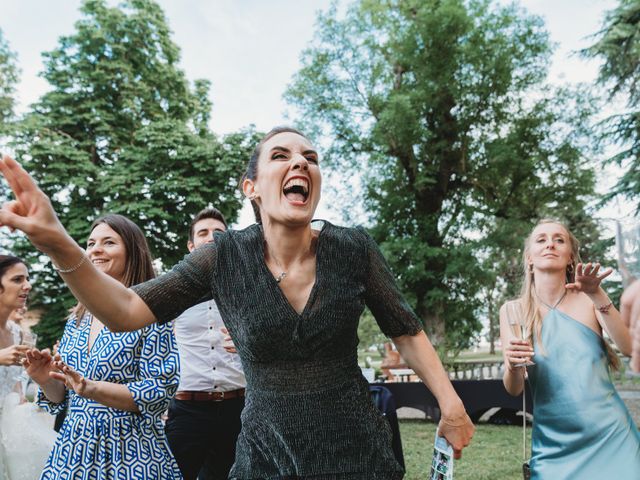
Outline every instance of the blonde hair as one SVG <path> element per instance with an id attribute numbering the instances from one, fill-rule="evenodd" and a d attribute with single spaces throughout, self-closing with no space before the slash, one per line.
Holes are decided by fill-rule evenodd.
<path id="1" fill-rule="evenodd" d="M 582 262 L 579 251 L 580 245 L 579 241 L 563 223 L 552 219 L 543 219 L 538 222 L 525 241 L 523 253 L 523 280 L 520 295 L 517 301 L 523 312 L 526 329 L 529 334 L 528 340 L 533 344 L 534 335 L 538 346 L 544 355 L 544 348 L 541 337 L 542 324 L 543 320 L 540 311 L 542 305 L 535 291 L 535 278 L 533 270 L 530 266 L 528 260 L 532 241 L 533 233 L 538 226 L 546 224 L 556 224 L 563 228 L 566 232 L 571 245 L 571 263 L 567 265 L 565 273 L 565 283 L 573 283 L 575 280 L 575 269 L 577 264 Z M 615 370 L 619 370 L 621 366 L 620 360 L 607 341 L 603 340 L 609 361 L 610 367 Z"/>

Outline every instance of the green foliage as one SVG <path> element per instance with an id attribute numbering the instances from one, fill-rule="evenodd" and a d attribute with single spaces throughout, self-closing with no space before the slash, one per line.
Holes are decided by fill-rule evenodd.
<path id="1" fill-rule="evenodd" d="M 19 79 L 19 71 L 16 61 L 16 55 L 11 49 L 3 34 L 2 29 L 0 29 L 0 155 L 2 152 L 2 148 L 5 138 L 9 133 L 14 120 L 14 108 L 15 102 L 14 95 L 15 87 Z M 4 183 L 0 181 L 0 205 L 8 200 L 8 190 Z M 6 236 L 0 236 L 0 248 L 8 248 L 10 241 Z"/>
<path id="2" fill-rule="evenodd" d="M 10 48 L 8 43 L 5 39 L 1 29 L 0 30 L 0 136 L 6 134 L 7 124 L 13 118 L 15 101 L 14 96 L 15 87 L 19 79 L 19 71 L 16 61 L 16 54 Z"/>
<path id="3" fill-rule="evenodd" d="M 173 42 L 162 9 L 152 0 L 130 0 L 111 8 L 105 0 L 84 0 L 81 10 L 84 16 L 76 23 L 73 35 L 60 38 L 57 48 L 44 54 L 45 68 L 43 76 L 51 86 L 21 122 L 14 142 L 18 156 L 52 200 L 54 207 L 71 235 L 81 244 L 85 243 L 90 223 L 105 212 L 121 213 L 131 218 L 144 230 L 154 255 L 169 267 L 185 254 L 190 217 L 210 203 L 218 207 L 231 222 L 235 221 L 241 204 L 237 184 L 257 134 L 251 129 L 219 139 L 207 127 L 210 117 L 209 82 L 199 79 L 192 88 L 178 67 L 179 49 Z M 41 270 L 35 272 L 37 289 L 42 293 L 37 304 L 47 307 L 40 329 L 44 342 L 51 343 L 60 332 L 61 316 L 75 301 L 46 263 Z M 41 259 L 25 245 L 21 250 L 29 255 L 35 265 Z"/>
<path id="4" fill-rule="evenodd" d="M 515 288 L 508 275 L 517 263 L 519 248 L 536 219 L 550 215 L 563 219 L 590 218 L 587 212 L 594 193 L 594 179 L 584 132 L 589 132 L 593 101 L 587 91 L 549 88 L 545 83 L 551 48 L 542 20 L 514 6 L 494 6 L 487 0 L 396 1 L 364 0 L 354 3 L 341 19 L 335 6 L 319 17 L 315 41 L 302 55 L 303 66 L 288 89 L 286 99 L 302 111 L 301 127 L 317 136 L 332 138 L 325 163 L 345 177 L 357 170 L 364 175 L 364 201 L 371 230 L 397 274 L 400 285 L 436 343 L 454 352 L 469 345 L 481 326 L 478 317 Z"/>
<path id="5" fill-rule="evenodd" d="M 388 341 L 387 337 L 383 334 L 370 311 L 366 309 L 360 320 L 357 333 L 359 341 L 359 347 L 361 351 L 368 352 L 369 347 L 375 346 L 380 356 L 384 358 L 384 348 L 383 344 Z"/>
<path id="6" fill-rule="evenodd" d="M 640 0 L 620 0 L 617 8 L 608 12 L 603 29 L 599 32 L 597 42 L 583 52 L 586 56 L 602 59 L 599 78 L 600 84 L 610 88 L 610 98 L 620 94 L 626 99 L 627 108 L 625 112 L 611 117 L 604 123 L 604 139 L 615 142 L 622 147 L 621 151 L 610 159 L 624 168 L 625 172 L 615 188 L 606 198 L 620 194 L 632 199 L 637 199 L 640 194 L 640 91 L 639 87 L 640 71 Z M 640 205 L 636 211 L 640 212 Z"/>

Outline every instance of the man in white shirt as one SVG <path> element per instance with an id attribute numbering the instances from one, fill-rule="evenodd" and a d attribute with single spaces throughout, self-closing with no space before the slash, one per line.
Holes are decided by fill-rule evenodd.
<path id="1" fill-rule="evenodd" d="M 228 337 L 215 302 L 211 300 L 191 307 L 176 319 L 174 327 L 180 355 L 181 375 L 178 391 L 171 402 L 165 429 L 170 446 L 185 480 L 226 480 L 235 457 L 235 444 L 241 428 L 240 415 L 244 406 L 245 380 L 240 360 Z M 191 223 L 187 247 L 190 252 L 212 240 L 215 232 L 223 232 L 227 229 L 224 217 L 216 208 L 206 208 L 195 216 Z"/>

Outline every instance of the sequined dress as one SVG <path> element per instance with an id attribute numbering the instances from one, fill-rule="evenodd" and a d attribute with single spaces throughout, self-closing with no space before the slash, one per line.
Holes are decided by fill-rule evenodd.
<path id="1" fill-rule="evenodd" d="M 301 315 L 290 305 L 264 261 L 264 239 L 261 226 L 254 225 L 244 230 L 216 234 L 214 242 L 195 250 L 166 275 L 133 288 L 161 322 L 177 317 L 181 311 L 210 297 L 215 300 L 241 357 L 247 381 L 246 406 L 242 414 L 242 430 L 238 440 L 236 460 L 229 477 L 233 479 L 278 479 L 290 477 L 320 480 L 390 480 L 402 478 L 404 472 L 393 456 L 390 427 L 371 401 L 367 382 L 362 376 L 356 356 L 358 322 L 366 303 L 385 334 L 392 337 L 421 332 L 422 325 L 400 294 L 390 271 L 375 242 L 360 228 L 343 228 L 325 222 L 318 238 L 316 253 L 316 281 Z"/>

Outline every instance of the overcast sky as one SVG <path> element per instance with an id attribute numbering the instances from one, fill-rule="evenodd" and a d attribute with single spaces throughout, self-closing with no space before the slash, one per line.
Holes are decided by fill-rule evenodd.
<path id="1" fill-rule="evenodd" d="M 164 10 L 174 34 L 173 39 L 181 48 L 182 56 L 181 65 L 190 80 L 205 78 L 212 81 L 212 100 L 214 104 L 211 127 L 216 133 L 223 134 L 251 124 L 265 131 L 276 125 L 287 123 L 282 95 L 288 83 L 299 67 L 299 54 L 313 37 L 316 12 L 327 7 L 331 2 L 324 0 L 160 0 L 160 4 Z M 0 26 L 12 49 L 17 52 L 19 65 L 22 71 L 18 92 L 18 112 L 24 112 L 47 88 L 46 82 L 37 75 L 43 70 L 41 52 L 51 50 L 56 46 L 58 37 L 73 33 L 73 23 L 79 19 L 79 0 L 0 0 Z M 590 44 L 590 37 L 601 27 L 605 12 L 617 4 L 612 0 L 525 0 L 520 3 L 531 12 L 544 18 L 552 39 L 557 45 L 550 76 L 551 80 L 566 82 L 592 82 L 597 74 L 597 64 L 579 58 L 572 53 Z M 318 211 L 318 217 L 340 222 L 339 213 L 326 208 L 326 197 Z M 240 227 L 253 222 L 246 207 L 241 216 Z"/>

